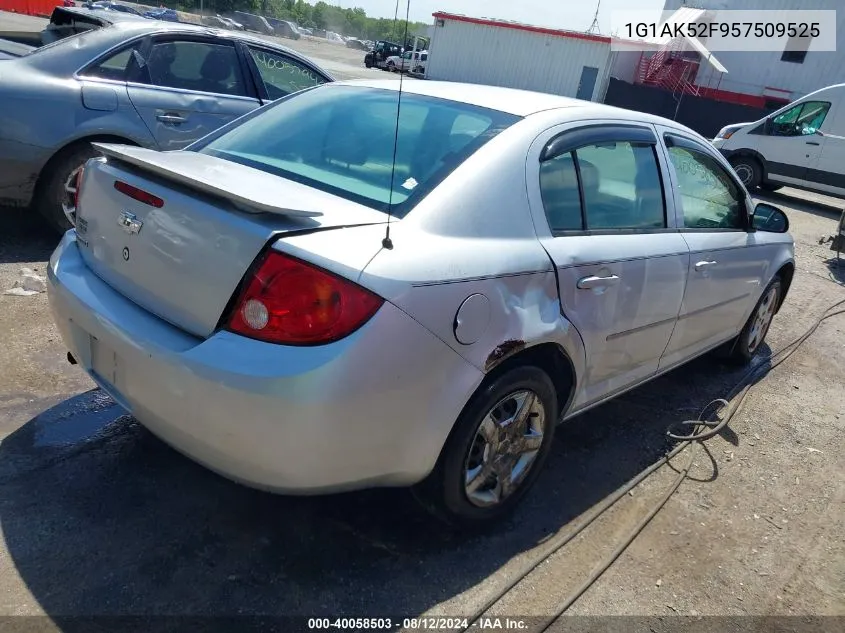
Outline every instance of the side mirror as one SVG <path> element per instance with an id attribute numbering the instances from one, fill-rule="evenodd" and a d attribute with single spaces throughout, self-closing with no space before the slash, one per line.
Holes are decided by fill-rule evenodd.
<path id="1" fill-rule="evenodd" d="M 763 125 L 763 130 L 765 135 L 770 135 L 772 134 L 773 126 L 773 122 L 772 118 L 766 118 Z"/>
<path id="2" fill-rule="evenodd" d="M 755 230 L 766 232 L 779 233 L 786 233 L 789 229 L 789 222 L 785 213 L 778 208 L 766 203 L 758 203 L 755 208 L 752 219 L 752 225 Z"/>

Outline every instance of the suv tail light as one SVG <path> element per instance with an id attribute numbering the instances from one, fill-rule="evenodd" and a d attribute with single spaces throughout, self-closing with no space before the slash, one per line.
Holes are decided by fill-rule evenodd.
<path id="1" fill-rule="evenodd" d="M 383 299 L 354 283 L 300 260 L 271 250 L 264 256 L 254 273 L 247 280 L 236 302 L 227 326 L 229 330 L 248 337 L 268 342 L 292 345 L 316 345 L 336 341 L 352 333 L 368 321 L 383 304 Z"/>

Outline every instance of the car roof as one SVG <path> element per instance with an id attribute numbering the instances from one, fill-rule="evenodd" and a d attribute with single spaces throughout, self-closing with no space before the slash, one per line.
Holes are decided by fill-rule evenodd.
<path id="1" fill-rule="evenodd" d="M 401 81 L 403 92 L 451 100 L 520 116 L 526 116 L 544 110 L 582 105 L 584 102 L 575 99 L 549 94 L 485 85 L 425 80 Z M 353 85 L 390 90 L 399 90 L 400 82 L 395 80 L 367 80 L 340 81 L 341 85 Z"/>
<path id="2" fill-rule="evenodd" d="M 334 85 L 358 86 L 397 91 L 401 88 L 402 92 L 445 99 L 524 117 L 550 110 L 561 109 L 572 109 L 574 116 L 577 111 L 578 118 L 591 119 L 627 119 L 633 122 L 657 124 L 686 131 L 698 136 L 695 132 L 676 122 L 657 116 L 593 102 L 552 94 L 487 85 L 428 80 L 412 80 L 406 81 L 365 79 L 338 82 Z"/>
<path id="3" fill-rule="evenodd" d="M 306 61 L 332 79 L 331 74 L 314 61 L 279 43 L 241 32 L 188 23 L 159 21 L 114 11 L 86 11 L 90 14 L 108 14 L 109 19 L 115 16 L 129 16 L 130 19 L 119 19 L 101 28 L 93 29 L 75 37 L 78 43 L 73 47 L 55 46 L 49 51 L 45 49 L 43 53 L 17 58 L 33 65 L 46 67 L 51 66 L 60 72 L 75 72 L 78 68 L 97 56 L 130 39 L 147 35 L 187 33 L 192 34 L 204 34 L 222 39 L 243 41 L 267 47 L 286 54 L 295 59 Z"/>

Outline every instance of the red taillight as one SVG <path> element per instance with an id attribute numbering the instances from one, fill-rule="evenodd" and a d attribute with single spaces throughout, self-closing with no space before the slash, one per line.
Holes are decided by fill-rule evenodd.
<path id="1" fill-rule="evenodd" d="M 114 188 L 125 195 L 138 201 L 156 208 L 160 208 L 164 205 L 164 201 L 160 198 L 150 193 L 121 181 L 114 181 Z"/>
<path id="2" fill-rule="evenodd" d="M 296 345 L 323 344 L 338 340 L 352 333 L 368 321 L 383 304 L 383 299 L 356 284 L 314 266 L 275 251 L 270 251 L 264 258 L 238 298 L 228 324 L 230 330 L 249 337 L 273 343 Z"/>

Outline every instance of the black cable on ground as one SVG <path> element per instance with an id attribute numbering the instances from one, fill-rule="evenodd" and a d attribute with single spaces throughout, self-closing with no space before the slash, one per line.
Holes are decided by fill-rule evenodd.
<path id="1" fill-rule="evenodd" d="M 646 469 L 607 498 L 592 510 L 576 529 L 558 540 L 552 540 L 542 554 L 530 562 L 513 577 L 500 592 L 491 598 L 468 620 L 467 627 L 460 629 L 462 633 L 470 628 L 493 606 L 540 565 L 575 538 L 626 494 L 692 444 L 701 442 L 718 434 L 727 426 L 744 402 L 749 392 L 757 381 L 788 359 L 820 326 L 822 322 L 836 315 L 845 314 L 845 309 L 834 310 L 845 304 L 845 300 L 841 300 L 828 307 L 806 332 L 793 340 L 771 356 L 769 364 L 759 365 L 748 370 L 731 390 L 726 399 L 714 400 L 703 409 L 698 420 L 681 423 L 695 428 L 690 435 L 678 435 L 667 429 L 668 437 L 682 441 L 672 451 Z M 553 615 L 545 621 L 540 631 L 545 631 L 589 589 L 630 545 L 657 513 L 661 510 L 687 477 L 693 463 L 693 454 L 662 498 L 635 527 L 631 532 L 591 574 L 584 582 L 561 603 Z M 714 422 L 707 419 L 709 411 L 717 412 L 713 405 L 730 408 L 720 421 Z"/>

